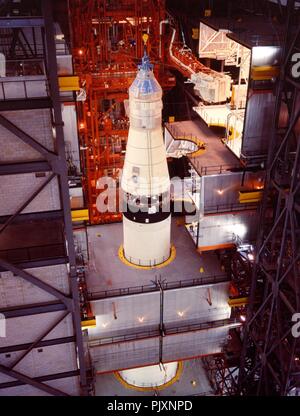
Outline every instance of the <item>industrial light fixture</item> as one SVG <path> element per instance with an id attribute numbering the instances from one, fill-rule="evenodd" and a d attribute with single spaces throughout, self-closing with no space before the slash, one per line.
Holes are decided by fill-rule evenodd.
<path id="1" fill-rule="evenodd" d="M 81 49 L 79 49 L 78 53 L 79 55 L 83 55 L 83 50 Z"/>
<path id="2" fill-rule="evenodd" d="M 145 318 L 144 316 L 140 316 L 142 317 L 138 317 L 138 321 L 141 323 L 143 323 Z"/>
<path id="3" fill-rule="evenodd" d="M 224 192 L 225 191 L 220 189 L 217 191 L 219 195 L 222 195 Z"/>
<path id="4" fill-rule="evenodd" d="M 191 383 L 194 388 L 197 384 L 196 380 L 192 380 Z"/>
<path id="5" fill-rule="evenodd" d="M 240 318 L 241 322 L 245 322 L 246 320 L 246 316 L 244 315 L 240 315 Z"/>
<path id="6" fill-rule="evenodd" d="M 252 261 L 254 260 L 254 254 L 252 253 L 248 253 L 247 255 L 249 260 Z"/>
<path id="7" fill-rule="evenodd" d="M 105 328 L 109 325 L 108 324 L 106 321 L 106 323 L 102 323 L 102 327 Z"/>
<path id="8" fill-rule="evenodd" d="M 179 311 L 177 312 L 178 316 L 183 317 L 184 315 L 184 311 Z"/>
<path id="9" fill-rule="evenodd" d="M 242 223 L 238 224 L 234 224 L 228 227 L 228 231 L 232 232 L 241 239 L 246 235 L 247 229 L 246 225 Z"/>
<path id="10" fill-rule="evenodd" d="M 271 65 L 276 64 L 277 61 L 278 47 L 270 46 L 257 46 L 252 48 L 252 59 L 253 65 L 258 66 L 267 65 Z"/>

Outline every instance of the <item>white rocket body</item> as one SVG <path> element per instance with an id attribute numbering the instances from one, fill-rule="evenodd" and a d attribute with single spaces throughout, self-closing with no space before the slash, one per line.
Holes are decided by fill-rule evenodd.
<path id="1" fill-rule="evenodd" d="M 162 90 L 154 76 L 148 56 L 145 54 L 136 77 L 129 89 L 129 109 L 130 125 L 121 185 L 123 192 L 123 230 L 124 238 L 123 243 L 124 255 L 128 261 L 134 264 L 146 266 L 153 266 L 162 263 L 170 257 L 170 235 L 171 219 L 169 203 L 169 191 L 170 183 L 161 123 L 162 99 Z"/>
<path id="2" fill-rule="evenodd" d="M 145 367 L 141 367 L 127 370 L 120 371 L 119 374 L 127 383 L 133 386 L 140 387 L 153 388 L 157 387 L 162 386 L 170 381 L 175 378 L 178 368 L 178 362 L 171 362 L 158 365 L 153 365 Z"/>

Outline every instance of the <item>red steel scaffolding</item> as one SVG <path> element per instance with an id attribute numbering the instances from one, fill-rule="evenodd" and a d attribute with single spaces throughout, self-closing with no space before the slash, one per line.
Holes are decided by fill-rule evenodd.
<path id="1" fill-rule="evenodd" d="M 137 67 L 145 46 L 154 64 L 154 70 L 163 88 L 170 88 L 175 85 L 175 77 L 166 71 L 164 64 L 165 56 L 165 44 L 161 31 L 163 25 L 159 23 L 165 19 L 165 0 L 69 0 L 69 8 L 72 32 L 72 50 L 75 73 L 79 76 L 83 99 L 77 101 L 78 125 L 79 132 L 82 164 L 84 171 L 83 186 L 86 200 L 88 204 L 90 223 L 95 224 L 120 221 L 121 215 L 116 204 L 116 212 L 100 212 L 97 208 L 97 199 L 103 190 L 99 184 L 99 178 L 106 176 L 117 179 L 122 168 L 124 159 L 128 130 L 128 120 L 125 113 L 123 102 L 127 97 L 127 91 L 135 76 Z M 148 41 L 144 47 L 145 34 Z"/>

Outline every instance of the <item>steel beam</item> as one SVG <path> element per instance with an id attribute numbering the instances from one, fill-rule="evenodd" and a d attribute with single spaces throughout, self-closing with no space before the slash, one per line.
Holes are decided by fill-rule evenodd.
<path id="1" fill-rule="evenodd" d="M 60 390 L 59 390 L 34 379 L 21 373 L 4 366 L 0 364 L 0 373 L 2 373 L 8 376 L 16 379 L 22 383 L 30 385 L 33 387 L 43 391 L 51 395 L 58 396 L 67 396 L 69 395 L 65 393 Z"/>
<path id="2" fill-rule="evenodd" d="M 38 17 L 30 17 L 22 18 L 24 17 L 19 18 L 1 17 L 0 20 L 0 28 L 3 29 L 23 28 L 26 27 L 41 27 L 44 25 L 44 21 L 42 18 Z"/>
<path id="3" fill-rule="evenodd" d="M 67 336 L 69 337 L 64 337 L 49 339 L 41 341 L 35 345 L 35 348 L 41 348 L 50 346 L 63 345 L 61 344 L 74 343 L 75 341 L 75 336 Z M 3 347 L 0 348 L 0 354 L 8 354 L 14 352 L 22 351 L 27 349 L 33 344 L 29 343 L 24 343 L 26 344 L 21 344 Z"/>
<path id="4" fill-rule="evenodd" d="M 66 256 L 62 257 L 55 257 L 50 259 L 36 260 L 16 262 L 13 264 L 17 264 L 21 269 L 27 269 L 34 268 L 43 267 L 61 264 L 67 264 L 68 262 L 68 258 L 69 257 Z M 5 271 L 7 270 L 0 265 L 0 266 L 0 272 Z"/>
<path id="5" fill-rule="evenodd" d="M 54 374 L 33 378 L 32 380 L 40 382 L 44 382 L 49 381 L 62 379 L 71 377 L 75 377 L 79 375 L 79 370 L 74 370 L 66 372 Z M 25 382 L 18 380 L 20 381 L 1 383 L 0 385 L 0 389 L 4 389 L 14 387 L 20 386 L 26 384 L 30 384 Z"/>
<path id="6" fill-rule="evenodd" d="M 24 203 L 22 203 L 15 213 L 8 218 L 5 222 L 0 228 L 0 234 L 13 222 L 16 217 L 20 215 L 20 214 L 35 198 L 52 180 L 56 175 L 53 172 L 52 174 L 48 176 L 40 186 L 33 192 L 31 194 L 26 200 Z"/>
<path id="7" fill-rule="evenodd" d="M 27 100 L 13 100 L 14 103 L 7 101 L 0 103 L 0 111 L 33 108 L 50 108 L 54 127 L 56 131 L 56 152 L 52 152 L 27 133 L 4 116 L 4 114 L 0 114 L 0 125 L 5 128 L 15 136 L 41 154 L 45 160 L 19 164 L 11 163 L 0 166 L 0 174 L 15 174 L 28 172 L 49 171 L 53 172 L 30 196 L 25 202 L 21 203 L 14 214 L 5 218 L 2 231 L 15 220 L 20 220 L 20 214 L 28 205 L 57 174 L 59 183 L 60 196 L 62 208 L 59 215 L 63 214 L 64 226 L 69 258 L 70 262 L 70 295 L 66 295 L 49 284 L 21 268 L 30 266 L 24 262 L 19 267 L 0 258 L 0 269 L 9 271 L 45 291 L 55 298 L 56 301 L 39 304 L 17 306 L 9 308 L 5 308 L 1 311 L 6 318 L 12 318 L 59 311 L 64 311 L 42 334 L 26 346 L 19 357 L 8 367 L 0 364 L 0 372 L 16 379 L 18 381 L 1 384 L 0 388 L 4 388 L 27 384 L 52 395 L 67 396 L 64 392 L 43 383 L 44 381 L 80 375 L 81 387 L 86 389 L 86 375 L 81 328 L 81 321 L 77 280 L 76 261 L 71 220 L 66 157 L 58 82 L 54 23 L 52 15 L 52 3 L 48 0 L 42 0 L 43 19 L 0 19 L 0 28 L 9 28 L 15 30 L 15 46 L 19 40 L 23 53 L 27 52 L 26 45 L 21 43 L 19 39 L 19 34 L 23 27 L 44 26 L 42 31 L 50 93 L 50 97 L 45 99 Z M 66 339 L 54 340 L 43 340 L 70 312 L 72 316 L 75 334 L 71 337 L 66 337 L 76 345 L 76 350 L 79 357 L 80 369 L 60 374 L 52 374 L 37 378 L 33 378 L 14 370 L 27 354 L 40 345 L 56 345 L 67 341 Z M 24 214 L 29 218 L 36 219 L 35 214 Z M 59 264 L 60 262 L 57 258 L 54 264 Z M 40 213 L 42 217 L 48 213 Z M 28 47 L 31 47 L 25 39 Z M 33 262 L 36 267 L 37 262 Z"/>
<path id="8" fill-rule="evenodd" d="M 4 315 L 6 319 L 26 316 L 40 314 L 49 313 L 64 310 L 66 310 L 66 306 L 63 303 L 55 301 L 56 302 L 49 302 L 40 304 L 26 305 L 19 305 L 12 307 L 4 308 L 0 309 L 0 313 Z"/>
<path id="9" fill-rule="evenodd" d="M 44 146 L 38 142 L 33 138 L 1 114 L 0 115 L 0 124 L 13 134 L 20 139 L 25 143 L 30 146 L 45 157 L 45 159 L 49 161 L 49 162 L 53 162 L 57 156 L 56 154 L 50 151 Z"/>
<path id="10" fill-rule="evenodd" d="M 11 369 L 15 368 L 17 364 L 25 358 L 40 342 L 60 324 L 62 320 L 63 320 L 68 316 L 69 312 L 67 312 L 69 311 L 65 312 L 54 321 L 37 339 L 21 354 L 20 354 L 14 362 L 10 364 L 9 368 Z"/>
<path id="11" fill-rule="evenodd" d="M 45 97 L 47 98 L 34 98 L 18 100 L 13 99 L 9 100 L 1 100 L 0 103 L 0 111 L 10 111 L 25 110 L 34 109 L 51 108 L 51 101 L 49 97 Z"/>
<path id="12" fill-rule="evenodd" d="M 35 221 L 38 226 L 38 221 L 49 220 L 53 220 L 62 219 L 63 215 L 61 210 L 56 210 L 54 211 L 46 211 L 31 213 L 22 214 L 18 215 L 19 216 L 14 219 L 14 223 L 17 224 L 26 222 L 31 221 Z M 0 216 L 0 224 L 4 224 L 8 219 L 11 216 Z"/>
<path id="13" fill-rule="evenodd" d="M 27 376 L 21 373 L 4 366 L 0 364 L 0 373 L 2 373 L 10 377 L 14 378 L 22 383 L 30 385 L 33 387 L 43 391 L 51 395 L 56 396 L 69 396 L 69 395 L 55 388 L 41 382 L 36 379 Z"/>
<path id="14" fill-rule="evenodd" d="M 26 162 L 18 163 L 0 164 L 0 175 L 10 175 L 29 173 L 40 172 L 44 172 L 51 171 L 51 167 L 49 163 L 46 161 L 37 161 L 35 162 Z"/>

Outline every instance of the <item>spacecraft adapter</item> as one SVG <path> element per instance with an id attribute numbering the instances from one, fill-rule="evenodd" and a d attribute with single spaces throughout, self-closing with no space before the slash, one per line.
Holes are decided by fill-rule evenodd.
<path id="1" fill-rule="evenodd" d="M 121 183 L 123 194 L 123 245 L 124 255 L 128 261 L 136 265 L 151 266 L 157 265 L 167 260 L 170 255 L 170 230 L 171 226 L 170 203 L 170 181 L 163 138 L 162 125 L 162 90 L 153 73 L 153 68 L 146 53 L 145 53 L 139 66 L 137 75 L 129 89 L 129 104 L 128 109 L 130 124 L 126 153 Z"/>

